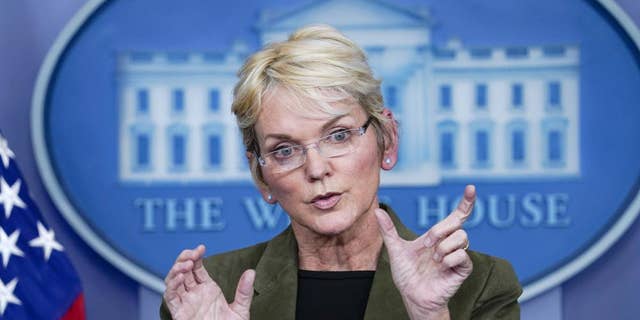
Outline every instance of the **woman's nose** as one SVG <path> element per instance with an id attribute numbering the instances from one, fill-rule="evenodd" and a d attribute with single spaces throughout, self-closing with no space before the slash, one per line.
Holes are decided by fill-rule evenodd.
<path id="1" fill-rule="evenodd" d="M 305 171 L 307 176 L 310 181 L 320 180 L 325 176 L 329 174 L 329 159 L 324 156 L 320 152 L 319 148 L 315 147 L 309 147 L 306 151 Z"/>

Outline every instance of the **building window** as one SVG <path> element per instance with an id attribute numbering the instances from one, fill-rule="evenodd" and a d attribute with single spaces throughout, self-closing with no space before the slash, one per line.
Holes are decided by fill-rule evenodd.
<path id="1" fill-rule="evenodd" d="M 222 161 L 221 156 L 222 151 L 221 147 L 221 140 L 219 135 L 210 135 L 207 139 L 207 165 L 212 168 L 216 167 L 220 167 Z"/>
<path id="2" fill-rule="evenodd" d="M 454 154 L 455 156 L 455 145 L 454 136 L 452 132 L 444 132 L 441 134 L 440 143 L 441 147 L 440 154 L 440 163 L 446 167 L 450 167 L 454 165 L 455 161 Z"/>
<path id="3" fill-rule="evenodd" d="M 186 125 L 182 124 L 175 124 L 167 128 L 168 144 L 168 155 L 169 171 L 182 172 L 187 170 L 188 160 L 187 156 L 188 144 L 188 129 Z"/>
<path id="4" fill-rule="evenodd" d="M 526 165 L 527 159 L 527 121 L 520 119 L 519 120 L 515 120 L 508 124 L 506 129 L 507 135 L 507 141 L 506 142 L 508 147 L 506 155 L 507 155 L 507 164 L 513 167 L 521 167 Z"/>
<path id="5" fill-rule="evenodd" d="M 395 86 L 387 86 L 385 90 L 385 96 L 386 106 L 394 110 L 397 106 L 398 101 L 397 100 L 397 87 Z"/>
<path id="6" fill-rule="evenodd" d="M 554 109 L 560 109 L 562 101 L 561 100 L 561 86 L 560 82 L 556 81 L 553 81 L 548 83 L 548 95 L 547 100 L 549 108 Z"/>
<path id="7" fill-rule="evenodd" d="M 456 51 L 451 49 L 434 47 L 432 50 L 432 53 L 434 57 L 438 60 L 451 60 L 455 59 L 456 55 Z"/>
<path id="8" fill-rule="evenodd" d="M 174 89 L 172 93 L 172 111 L 175 113 L 182 113 L 184 110 L 184 91 L 181 89 Z"/>
<path id="9" fill-rule="evenodd" d="M 520 130 L 512 131 L 512 135 L 511 148 L 512 148 L 511 157 L 513 163 L 520 163 L 524 162 L 525 158 L 525 139 L 524 132 Z"/>
<path id="10" fill-rule="evenodd" d="M 203 54 L 203 56 L 204 60 L 209 63 L 213 62 L 214 63 L 221 63 L 225 62 L 226 54 L 218 52 L 207 52 Z"/>
<path id="11" fill-rule="evenodd" d="M 150 165 L 150 153 L 151 145 L 150 136 L 145 133 L 139 133 L 136 137 L 136 144 L 135 151 L 136 149 L 135 166 L 140 169 L 144 168 L 148 168 Z"/>
<path id="12" fill-rule="evenodd" d="M 505 56 L 509 59 L 522 59 L 527 58 L 528 54 L 528 48 L 524 47 L 510 47 L 512 48 L 507 48 L 505 51 Z"/>
<path id="13" fill-rule="evenodd" d="M 492 50 L 487 48 L 473 48 L 469 50 L 470 56 L 474 59 L 490 59 L 492 55 Z"/>
<path id="14" fill-rule="evenodd" d="M 482 130 L 475 132 L 475 164 L 487 164 L 489 160 L 489 136 L 487 131 Z"/>
<path id="15" fill-rule="evenodd" d="M 475 168 L 487 168 L 492 166 L 492 147 L 491 140 L 493 128 L 493 123 L 488 120 L 481 120 L 470 123 L 470 131 L 471 135 L 470 137 L 471 145 L 471 165 Z"/>
<path id="16" fill-rule="evenodd" d="M 441 85 L 439 89 L 439 104 L 442 110 L 451 110 L 452 104 L 452 90 L 450 85 Z"/>
<path id="17" fill-rule="evenodd" d="M 548 161 L 552 163 L 556 163 L 562 161 L 562 141 L 561 143 L 562 133 L 557 130 L 552 130 L 547 133 L 548 137 L 548 141 L 547 156 Z"/>
<path id="18" fill-rule="evenodd" d="M 186 142 L 185 135 L 177 134 L 172 137 L 171 142 L 172 146 L 172 154 L 171 163 L 174 168 L 185 167 L 185 158 L 186 150 L 185 146 Z"/>
<path id="19" fill-rule="evenodd" d="M 512 85 L 511 90 L 511 103 L 513 107 L 517 109 L 521 109 L 523 105 L 523 88 L 522 84 L 518 83 Z"/>
<path id="20" fill-rule="evenodd" d="M 477 84 L 475 88 L 475 102 L 478 109 L 486 109 L 487 105 L 487 97 L 488 93 L 487 86 L 486 84 Z"/>
<path id="21" fill-rule="evenodd" d="M 567 119 L 545 119 L 542 124 L 543 140 L 543 164 L 547 167 L 564 167 L 566 164 L 566 141 Z"/>
<path id="22" fill-rule="evenodd" d="M 178 52 L 169 52 L 166 57 L 168 62 L 171 63 L 184 63 L 188 62 L 189 58 L 189 54 L 188 53 Z"/>
<path id="23" fill-rule="evenodd" d="M 441 167 L 446 169 L 449 168 L 454 168 L 456 165 L 456 151 L 457 129 L 457 124 L 454 122 L 449 120 L 438 124 L 438 128 L 439 136 L 438 134 L 439 150 L 439 162 Z"/>
<path id="24" fill-rule="evenodd" d="M 511 133 L 511 159 L 513 163 L 520 163 L 524 162 L 525 158 L 525 139 L 524 132 L 520 130 L 516 130 Z"/>
<path id="25" fill-rule="evenodd" d="M 367 46 L 369 47 L 365 47 L 364 49 L 368 56 L 369 55 L 380 55 L 384 53 L 385 49 L 385 47 L 383 46 Z"/>
<path id="26" fill-rule="evenodd" d="M 132 172 L 147 172 L 152 169 L 153 161 L 152 155 L 153 141 L 153 126 L 148 123 L 136 123 L 131 126 L 129 138 L 130 146 L 130 163 Z"/>
<path id="27" fill-rule="evenodd" d="M 543 55 L 546 57 L 564 57 L 566 54 L 566 49 L 565 47 L 557 46 L 549 46 L 547 47 L 543 47 Z"/>
<path id="28" fill-rule="evenodd" d="M 137 113 L 141 115 L 145 115 L 149 113 L 149 93 L 147 89 L 140 89 L 137 91 L 136 98 L 136 109 Z"/>
<path id="29" fill-rule="evenodd" d="M 209 110 L 213 112 L 218 112 L 220 108 L 220 91 L 217 89 L 210 89 L 209 92 Z"/>
<path id="30" fill-rule="evenodd" d="M 203 127 L 203 141 L 202 150 L 204 170 L 209 171 L 216 171 L 222 168 L 224 160 L 225 144 L 223 139 L 225 132 L 225 125 L 221 123 L 210 123 Z"/>
<path id="31" fill-rule="evenodd" d="M 131 172 L 147 172 L 152 170 L 153 162 L 152 151 L 153 153 L 153 124 L 142 122 L 137 122 L 139 123 L 132 124 L 130 128 L 127 140 L 129 140 L 129 161 Z"/>

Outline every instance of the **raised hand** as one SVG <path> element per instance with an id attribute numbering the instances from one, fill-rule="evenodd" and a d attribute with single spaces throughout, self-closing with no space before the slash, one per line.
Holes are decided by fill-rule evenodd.
<path id="1" fill-rule="evenodd" d="M 474 186 L 466 186 L 464 196 L 455 210 L 446 218 L 438 223 L 417 239 L 412 241 L 407 241 L 399 237 L 397 232 L 388 214 L 383 209 L 376 209 L 376 215 L 389 256 L 393 280 L 402 297 L 409 316 L 413 319 L 449 319 L 447 304 L 463 282 L 471 273 L 473 268 L 471 260 L 466 251 L 469 243 L 466 232 L 462 229 L 462 225 L 471 213 L 475 201 L 476 195 Z"/>
<path id="2" fill-rule="evenodd" d="M 233 304 L 228 304 L 220 288 L 211 278 L 203 266 L 202 259 L 205 249 L 204 245 L 200 245 L 192 250 L 185 250 L 181 252 L 165 279 L 166 289 L 163 296 L 172 318 L 176 320 L 191 319 L 239 319 L 248 320 L 250 316 L 249 311 L 253 294 L 253 284 L 255 276 L 255 270 L 245 270 L 240 279 L 235 294 L 235 298 Z"/>

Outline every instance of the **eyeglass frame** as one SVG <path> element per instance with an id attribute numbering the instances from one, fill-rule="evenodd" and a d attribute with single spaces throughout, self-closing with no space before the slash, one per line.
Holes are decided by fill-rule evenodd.
<path id="1" fill-rule="evenodd" d="M 315 145 L 319 152 L 319 143 L 329 137 L 334 135 L 338 133 L 349 132 L 356 132 L 357 136 L 360 137 L 364 135 L 371 124 L 374 118 L 371 116 L 369 116 L 366 122 L 361 126 L 357 128 L 340 130 L 324 136 L 310 143 L 304 144 L 305 145 L 299 144 L 288 146 L 291 148 L 301 147 L 302 151 L 303 160 L 298 166 L 282 171 L 284 172 L 294 170 L 300 167 L 306 163 L 306 158 L 307 150 L 313 145 Z M 270 155 L 281 150 L 275 150 L 262 155 L 261 155 L 256 151 L 254 151 L 254 155 L 255 155 L 259 165 L 264 168 L 267 164 L 265 158 Z M 328 157 L 328 158 L 344 156 L 349 153 L 345 153 L 339 155 Z"/>

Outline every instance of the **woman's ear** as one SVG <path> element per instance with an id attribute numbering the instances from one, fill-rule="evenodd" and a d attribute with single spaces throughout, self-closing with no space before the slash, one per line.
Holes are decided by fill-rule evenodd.
<path id="1" fill-rule="evenodd" d="M 270 204 L 274 204 L 278 202 L 277 201 L 275 197 L 266 187 L 264 188 L 260 188 L 260 192 L 263 198 L 266 202 Z"/>
<path id="2" fill-rule="evenodd" d="M 251 163 L 252 159 L 253 161 L 256 156 L 255 153 L 250 151 L 246 151 L 245 154 L 246 157 L 249 163 Z M 255 160 L 257 160 L 256 158 Z"/>
<path id="3" fill-rule="evenodd" d="M 270 204 L 276 204 L 277 200 L 268 187 L 269 186 L 263 183 L 260 183 L 258 187 L 261 194 L 265 202 L 269 203 Z"/>
<path id="4" fill-rule="evenodd" d="M 381 168 L 385 170 L 390 170 L 394 167 L 397 162 L 398 158 L 398 146 L 399 142 L 398 137 L 398 128 L 397 123 L 395 119 L 391 110 L 387 108 L 383 108 L 382 114 L 389 120 L 384 123 L 384 129 L 386 133 L 385 137 L 388 137 L 388 141 L 386 141 L 385 150 L 384 148 L 381 161 Z"/>

